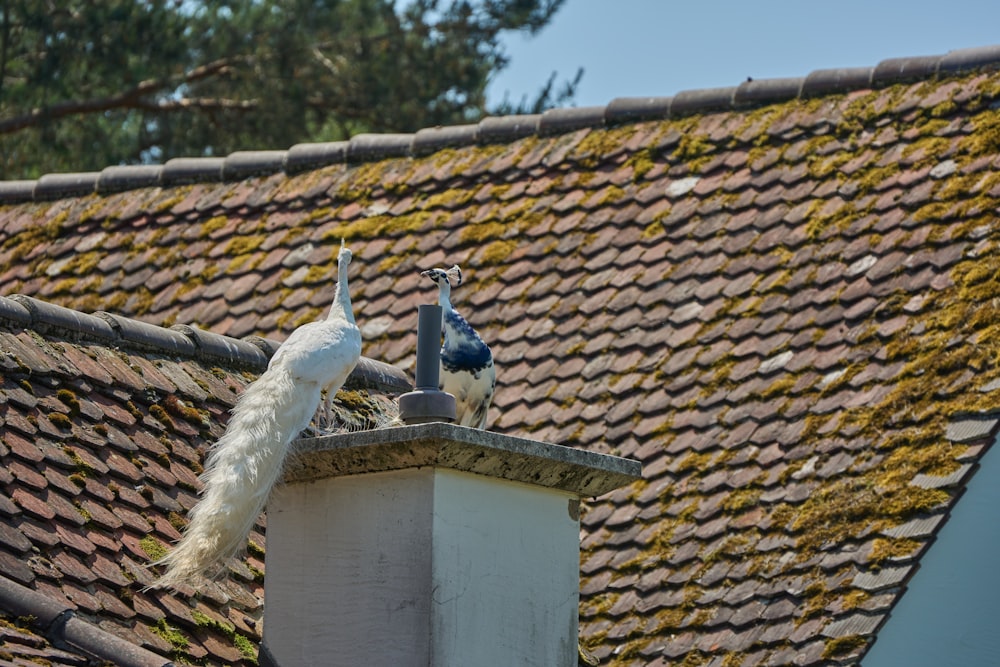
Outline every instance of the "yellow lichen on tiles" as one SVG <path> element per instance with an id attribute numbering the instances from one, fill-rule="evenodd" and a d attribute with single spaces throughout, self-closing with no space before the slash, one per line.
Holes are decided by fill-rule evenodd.
<path id="1" fill-rule="evenodd" d="M 322 236 L 322 240 L 326 241 L 335 239 L 358 240 L 371 240 L 384 236 L 402 236 L 408 233 L 420 231 L 426 227 L 435 220 L 433 215 L 425 211 L 417 211 L 408 214 L 396 216 L 382 215 L 377 215 L 342 223 Z"/>
<path id="2" fill-rule="evenodd" d="M 421 207 L 426 210 L 430 210 L 439 208 L 450 209 L 457 208 L 466 204 L 475 196 L 476 190 L 472 188 L 453 188 L 424 197 L 421 201 Z"/>
<path id="3" fill-rule="evenodd" d="M 621 152 L 623 147 L 636 132 L 636 127 L 632 125 L 625 125 L 607 129 L 603 128 L 591 129 L 582 140 L 575 145 L 568 155 L 569 159 L 576 161 L 584 168 L 589 169 L 594 167 L 610 155 Z"/>
<path id="4" fill-rule="evenodd" d="M 62 267 L 63 271 L 79 276 L 88 276 L 92 274 L 94 270 L 102 260 L 105 254 L 95 250 L 82 253 L 74 254 Z"/>
<path id="5" fill-rule="evenodd" d="M 324 221 L 333 218 L 334 210 L 329 206 L 318 206 L 310 209 L 301 219 L 298 225 L 307 226 L 314 223 Z"/>
<path id="6" fill-rule="evenodd" d="M 343 182 L 337 192 L 338 197 L 351 200 L 368 198 L 376 188 L 380 187 L 384 179 L 387 168 L 393 161 L 392 159 L 377 161 L 356 164 L 350 164 L 344 176 Z"/>
<path id="7" fill-rule="evenodd" d="M 228 218 L 222 214 L 208 219 L 201 224 L 201 234 L 202 238 L 206 238 L 210 236 L 215 232 L 225 227 L 228 222 Z"/>
<path id="8" fill-rule="evenodd" d="M 994 155 L 1000 152 L 1000 109 L 989 109 L 981 112 L 972 118 L 973 131 L 958 142 L 958 149 L 960 153 L 973 158 L 985 155 Z"/>
<path id="9" fill-rule="evenodd" d="M 888 560 L 900 559 L 914 556 L 924 543 L 915 540 L 903 538 L 883 538 L 875 539 L 868 557 L 870 566 L 877 569 Z"/>
<path id="10" fill-rule="evenodd" d="M 652 152 L 649 148 L 642 148 L 629 155 L 624 164 L 632 169 L 632 182 L 640 182 L 657 164 Z"/>
<path id="11" fill-rule="evenodd" d="M 378 271 L 381 273 L 389 273 L 406 260 L 405 256 L 401 254 L 396 255 L 389 255 L 382 259 L 378 266 Z"/>
<path id="12" fill-rule="evenodd" d="M 846 656 L 859 649 L 867 643 L 866 637 L 859 635 L 852 635 L 850 636 L 828 639 L 821 657 L 825 659 L 832 659 Z"/>
<path id="13" fill-rule="evenodd" d="M 267 235 L 239 235 L 232 238 L 226 246 L 224 252 L 228 255 L 243 255 L 254 252 L 267 240 Z"/>
<path id="14" fill-rule="evenodd" d="M 889 344 L 890 355 L 906 360 L 906 365 L 897 384 L 878 405 L 856 409 L 845 414 L 844 419 L 864 426 L 872 434 L 890 434 L 878 446 L 889 454 L 877 467 L 854 477 L 847 477 L 819 490 L 800 507 L 793 527 L 800 532 L 799 547 L 819 548 L 824 543 L 843 541 L 858 524 L 887 528 L 914 515 L 949 502 L 951 496 L 946 490 L 920 488 L 910 484 L 917 474 L 946 475 L 958 468 L 956 459 L 965 450 L 944 440 L 944 423 L 942 419 L 955 411 L 968 408 L 971 391 L 961 392 L 943 401 L 940 394 L 934 395 L 944 373 L 957 373 L 970 366 L 979 366 L 984 373 L 996 374 L 996 350 L 987 348 L 955 348 L 950 344 L 959 329 L 976 327 L 964 311 L 970 303 L 964 299 L 953 300 L 946 291 L 931 297 L 939 306 L 926 309 L 924 318 L 931 326 L 931 333 L 909 339 L 914 344 L 906 351 L 891 352 L 896 340 Z M 995 273 L 978 267 L 961 265 L 953 270 L 958 290 L 986 284 L 994 299 L 1000 296 L 1000 288 L 989 277 Z M 912 424 L 905 430 L 891 426 L 889 420 Z"/>
<path id="15" fill-rule="evenodd" d="M 952 146 L 952 140 L 948 138 L 935 136 L 924 136 L 917 139 L 903 148 L 901 157 L 903 161 L 912 164 L 912 168 L 917 169 L 937 164 Z"/>
<path id="16" fill-rule="evenodd" d="M 889 181 L 892 177 L 899 173 L 900 167 L 898 162 L 894 161 L 885 166 L 881 167 L 875 165 L 871 165 L 857 173 L 851 176 L 849 182 L 856 183 L 858 187 L 858 194 L 862 195 L 882 189 L 885 183 Z"/>
<path id="17" fill-rule="evenodd" d="M 267 254 L 260 252 L 250 255 L 242 255 L 232 261 L 227 269 L 228 273 L 245 273 L 253 271 L 267 258 Z M 234 261 L 237 259 L 241 260 L 238 262 Z"/>
<path id="18" fill-rule="evenodd" d="M 459 237 L 463 243 L 481 244 L 487 241 L 500 239 L 509 231 L 509 226 L 500 222 L 485 221 L 487 222 L 466 224 L 461 230 Z"/>
<path id="19" fill-rule="evenodd" d="M 319 320 L 323 314 L 322 308 L 308 308 L 306 312 L 301 315 L 292 322 L 292 327 L 296 328 L 305 324 Z"/>
<path id="20" fill-rule="evenodd" d="M 670 209 L 668 209 L 648 223 L 641 233 L 641 238 L 644 240 L 651 240 L 664 234 L 666 230 L 663 224 L 663 221 L 669 214 Z"/>
<path id="21" fill-rule="evenodd" d="M 102 296 L 96 292 L 96 287 L 101 282 L 99 277 L 95 277 L 93 281 L 83 288 L 83 294 L 73 301 L 70 307 L 81 312 L 88 313 L 93 313 L 100 310 L 106 310 Z"/>
<path id="22" fill-rule="evenodd" d="M 535 198 L 522 197 L 517 202 L 503 207 L 500 211 L 500 220 L 511 229 L 518 231 L 525 231 L 529 229 L 537 229 L 541 224 L 548 210 L 543 210 L 539 202 Z"/>
<path id="23" fill-rule="evenodd" d="M 807 213 L 806 236 L 812 240 L 819 240 L 837 232 L 842 232 L 858 221 L 871 214 L 874 207 L 874 200 L 855 206 L 853 201 L 835 200 L 814 200 Z M 872 223 L 876 222 L 873 218 Z"/>
<path id="24" fill-rule="evenodd" d="M 795 509 L 796 517 L 791 527 L 796 534 L 797 556 L 802 561 L 808 560 L 813 554 L 833 544 L 842 544 L 852 539 L 860 528 L 879 530 L 885 530 L 916 515 L 942 506 L 950 500 L 949 492 L 938 489 L 927 489 L 910 485 L 909 481 L 916 473 L 906 460 L 893 456 L 893 461 L 906 465 L 905 472 L 898 470 L 887 471 L 882 467 L 858 476 L 840 478 L 819 488 Z"/>
<path id="25" fill-rule="evenodd" d="M 807 155 L 808 174 L 815 180 L 822 180 L 834 174 L 838 174 L 842 166 L 849 162 L 852 156 L 849 151 L 839 151 L 823 155 L 813 152 Z"/>
<path id="26" fill-rule="evenodd" d="M 798 382 L 798 377 L 794 375 L 782 375 L 775 378 L 775 380 L 766 386 L 760 393 L 761 397 L 766 400 L 772 400 L 789 395 L 792 389 Z"/>
<path id="27" fill-rule="evenodd" d="M 845 96 L 846 104 L 841 106 L 842 117 L 837 130 L 842 133 L 852 130 L 859 130 L 873 125 L 884 117 L 893 117 L 896 112 L 896 106 L 902 100 L 908 87 L 903 83 L 885 88 L 858 92 Z"/>
<path id="28" fill-rule="evenodd" d="M 626 193 L 624 189 L 615 185 L 611 185 L 590 195 L 581 203 L 585 203 L 587 207 L 592 208 L 610 206 L 626 197 Z"/>
<path id="29" fill-rule="evenodd" d="M 204 413 L 186 402 L 178 398 L 176 395 L 170 394 L 163 399 L 163 406 L 170 414 L 175 415 L 192 424 L 199 426 L 204 426 L 208 425 L 208 420 L 207 413 Z"/>
<path id="30" fill-rule="evenodd" d="M 10 268 L 10 266 L 19 262 L 40 244 L 53 241 L 59 238 L 62 232 L 62 225 L 67 215 L 65 211 L 49 221 L 33 225 L 17 235 L 9 237 L 3 242 L 2 250 L 12 249 L 7 266 L 2 268 Z"/>
<path id="31" fill-rule="evenodd" d="M 77 218 L 78 223 L 84 223 L 96 218 L 96 214 L 106 207 L 106 202 L 103 197 L 98 197 L 97 195 L 93 195 L 93 201 L 81 212 Z"/>
<path id="32" fill-rule="evenodd" d="M 519 243 L 515 240 L 498 240 L 491 243 L 484 248 L 478 256 L 481 264 L 485 266 L 491 266 L 500 265 L 508 259 Z"/>
<path id="33" fill-rule="evenodd" d="M 172 208 L 184 200 L 194 187 L 189 185 L 173 188 L 162 192 L 163 198 L 159 200 L 150 203 L 150 209 L 155 214 L 162 213 Z"/>
<path id="34" fill-rule="evenodd" d="M 280 331 L 282 330 L 289 329 L 288 324 L 294 316 L 294 312 L 285 310 L 282 314 L 277 317 L 275 324 L 275 328 Z"/>
<path id="35" fill-rule="evenodd" d="M 688 170 L 692 173 L 699 173 L 707 161 L 709 155 L 716 149 L 707 136 L 694 133 L 693 128 L 683 134 L 677 146 L 670 155 L 672 161 L 686 164 Z"/>
<path id="36" fill-rule="evenodd" d="M 54 284 L 51 289 L 51 296 L 59 296 L 68 294 L 74 291 L 74 288 L 77 283 L 77 279 L 73 278 L 67 278 L 59 281 Z"/>
<path id="37" fill-rule="evenodd" d="M 151 311 L 154 299 L 152 292 L 146 286 L 140 286 L 133 291 L 127 298 L 127 302 L 132 304 L 131 308 L 134 313 L 139 316 L 147 314 Z"/>
<path id="38" fill-rule="evenodd" d="M 737 514 L 758 504 L 762 492 L 760 488 L 752 487 L 733 490 L 722 503 L 722 507 L 728 512 L 733 514 Z"/>
<path id="39" fill-rule="evenodd" d="M 142 549 L 150 559 L 151 561 L 160 559 L 167 553 L 167 549 L 154 537 L 151 535 L 147 535 L 140 540 L 139 544 Z"/>
<path id="40" fill-rule="evenodd" d="M 128 295 L 124 292 L 116 292 L 109 295 L 106 301 L 105 309 L 112 312 L 122 311 L 126 302 L 128 301 Z"/>

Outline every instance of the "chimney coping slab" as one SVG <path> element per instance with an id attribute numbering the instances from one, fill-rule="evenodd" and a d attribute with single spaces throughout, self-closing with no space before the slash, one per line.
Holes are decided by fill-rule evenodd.
<path id="1" fill-rule="evenodd" d="M 641 464 L 634 460 L 441 422 L 395 427 L 298 440 L 293 445 L 293 453 L 285 466 L 284 483 L 312 481 L 323 478 L 379 472 L 429 466 L 446 468 L 571 492 L 583 497 L 596 497 L 641 479 Z"/>

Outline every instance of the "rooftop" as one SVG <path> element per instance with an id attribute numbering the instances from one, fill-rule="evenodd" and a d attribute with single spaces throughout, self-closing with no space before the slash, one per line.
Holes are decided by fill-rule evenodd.
<path id="1" fill-rule="evenodd" d="M 21 293 L 83 313 L 110 312 L 140 333 L 148 322 L 173 346 L 220 340 L 202 333 L 281 340 L 294 325 L 318 317 L 333 296 L 336 246 L 346 236 L 353 250 L 352 293 L 367 356 L 406 371 L 412 368 L 417 304 L 434 298 L 418 270 L 459 263 L 468 277 L 452 301 L 492 346 L 499 376 L 490 430 L 639 459 L 645 479 L 588 503 L 583 514 L 581 636 L 606 665 L 854 664 L 864 655 L 997 433 L 1000 161 L 1000 45 L 773 80 L 522 117 L 488 118 L 474 125 L 228 156 L 0 184 L 0 274 L 7 294 Z M 4 334 L 6 421 L 17 447 L 7 444 L 10 577 L 79 607 L 97 621 L 124 627 L 152 650 L 222 664 L 239 658 L 233 646 L 208 648 L 204 623 L 221 620 L 252 641 L 257 637 L 259 552 L 217 590 L 197 598 L 145 597 L 127 577 L 105 581 L 55 557 L 78 548 L 126 573 L 150 555 L 133 542 L 148 534 L 164 544 L 176 534 L 168 518 L 192 502 L 197 455 L 221 432 L 232 397 L 255 373 L 223 356 L 200 362 L 171 349 L 118 356 L 116 338 L 77 338 L 92 320 L 46 339 L 47 326 L 18 314 Z M 117 496 L 77 469 L 91 470 L 119 485 Z M 53 443 L 40 454 L 20 443 L 43 435 Z M 173 453 L 158 440 L 169 428 L 156 414 L 171 419 Z M 365 402 L 388 400 L 390 390 L 362 394 Z M 184 419 L 191 404 L 207 424 Z M 82 426 L 107 423 L 107 437 Z M 21 556 L 39 552 L 34 567 Z"/>
<path id="2" fill-rule="evenodd" d="M 143 592 L 154 576 L 145 566 L 180 536 L 185 512 L 195 503 L 204 452 L 219 436 L 239 391 L 262 370 L 277 344 L 264 339 L 238 340 L 187 327 L 164 329 L 107 313 L 85 314 L 22 296 L 0 297 L 0 392 L 3 423 L 1 511 L 5 518 L 0 531 L 0 608 L 8 622 L 0 654 L 64 665 L 90 665 L 84 654 L 124 666 L 161 667 L 171 658 L 237 665 L 256 655 L 261 629 L 265 536 L 263 519 L 251 535 L 247 558 L 230 561 L 229 576 L 181 599 L 163 591 Z M 370 360 L 362 360 L 335 405 L 341 429 L 365 427 L 365 416 L 392 415 L 394 396 L 410 387 L 402 372 Z"/>

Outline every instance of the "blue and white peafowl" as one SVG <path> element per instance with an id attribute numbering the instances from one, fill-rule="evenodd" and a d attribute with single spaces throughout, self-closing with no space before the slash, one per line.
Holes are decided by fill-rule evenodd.
<path id="1" fill-rule="evenodd" d="M 319 426 L 327 426 L 331 415 L 331 401 L 358 362 L 361 351 L 361 335 L 354 319 L 347 278 L 352 252 L 342 242 L 338 257 L 338 279 L 334 300 L 326 320 L 305 324 L 294 330 L 272 357 L 265 372 L 245 390 L 238 400 L 224 434 L 210 451 L 202 478 L 204 485 L 201 498 L 190 512 L 191 521 L 174 549 L 154 564 L 166 566 L 165 574 L 152 585 L 156 588 L 176 588 L 182 584 L 193 584 L 200 576 L 212 574 L 242 547 L 281 472 L 284 459 L 292 440 L 316 417 Z"/>
<path id="2" fill-rule="evenodd" d="M 495 390 L 496 374 L 491 350 L 468 322 L 455 310 L 450 301 L 451 288 L 462 283 L 461 269 L 456 265 L 448 270 L 437 268 L 424 271 L 420 275 L 428 277 L 439 286 L 439 302 L 443 309 L 443 325 L 444 339 L 441 351 L 441 389 L 453 395 L 456 400 L 457 424 L 481 429 L 485 427 L 489 410 Z"/>

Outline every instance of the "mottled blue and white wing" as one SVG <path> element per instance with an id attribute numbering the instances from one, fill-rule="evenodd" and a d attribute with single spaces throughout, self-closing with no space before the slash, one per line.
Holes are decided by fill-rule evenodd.
<path id="1" fill-rule="evenodd" d="M 445 341 L 441 355 L 441 389 L 456 397 L 456 424 L 480 429 L 485 428 L 496 385 L 496 373 L 491 351 L 469 324 L 453 309 L 445 317 Z"/>

